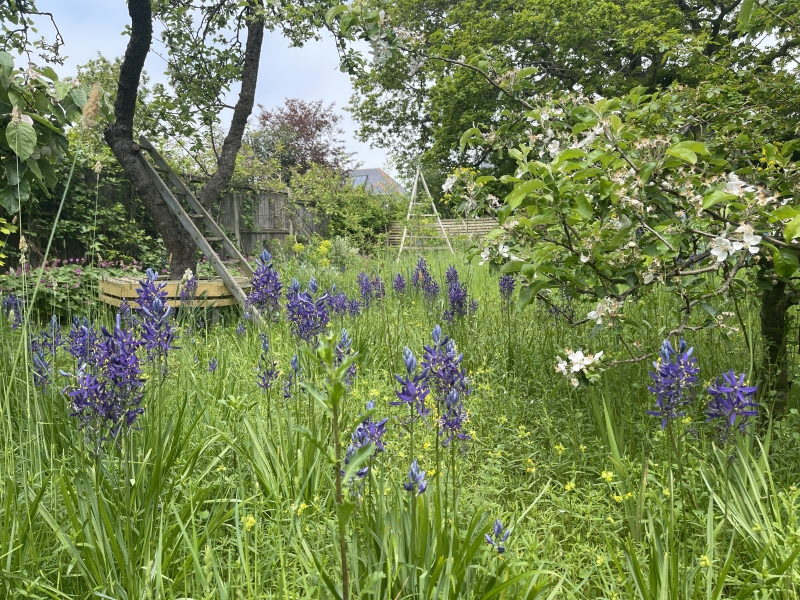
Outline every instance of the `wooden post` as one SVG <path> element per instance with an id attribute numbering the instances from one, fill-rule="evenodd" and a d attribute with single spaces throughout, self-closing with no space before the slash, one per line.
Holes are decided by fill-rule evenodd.
<path id="1" fill-rule="evenodd" d="M 233 208 L 234 230 L 234 236 L 236 241 L 240 248 L 242 247 L 240 232 L 240 209 L 239 194 L 232 194 Z"/>

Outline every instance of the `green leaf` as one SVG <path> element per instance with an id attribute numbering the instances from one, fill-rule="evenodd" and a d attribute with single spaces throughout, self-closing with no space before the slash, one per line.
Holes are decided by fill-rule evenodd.
<path id="1" fill-rule="evenodd" d="M 696 164 L 697 160 L 697 154 L 687 148 L 673 147 L 666 151 L 666 154 L 680 159 L 690 163 L 691 164 Z"/>
<path id="2" fill-rule="evenodd" d="M 3 206 L 10 214 L 14 214 L 19 211 L 21 202 L 27 200 L 30 194 L 30 183 L 26 180 L 22 180 L 18 185 L 10 186 L 0 189 L 0 206 Z"/>
<path id="3" fill-rule="evenodd" d="M 798 256 L 793 250 L 785 248 L 775 249 L 773 257 L 775 272 L 780 276 L 786 278 L 791 277 L 796 271 L 798 267 Z"/>
<path id="4" fill-rule="evenodd" d="M 13 70 L 14 66 L 14 61 L 13 56 L 9 53 L 5 51 L 0 51 L 0 66 L 4 67 L 8 71 L 9 75 Z"/>
<path id="5" fill-rule="evenodd" d="M 538 179 L 531 179 L 515 186 L 515 187 L 505 200 L 511 209 L 518 207 L 527 194 L 537 189 L 541 189 L 546 187 L 546 184 L 542 181 Z"/>
<path id="6" fill-rule="evenodd" d="M 53 81 L 58 81 L 58 77 L 56 73 L 52 67 L 47 66 L 40 70 L 43 75 Z"/>
<path id="7" fill-rule="evenodd" d="M 591 204 L 585 195 L 580 195 L 575 198 L 575 212 L 580 215 L 583 219 L 591 219 L 594 213 L 593 208 Z"/>
<path id="8" fill-rule="evenodd" d="M 753 5 L 755 0 L 744 0 L 741 5 L 740 10 L 738 17 L 738 31 L 744 31 L 748 28 L 752 13 Z"/>
<path id="9" fill-rule="evenodd" d="M 687 140 L 688 141 L 683 141 L 676 144 L 671 148 L 675 149 L 680 148 L 689 150 L 697 154 L 708 155 L 710 154 L 710 152 L 705 144 L 697 141 Z"/>
<path id="10" fill-rule="evenodd" d="M 19 157 L 21 161 L 27 160 L 33 153 L 36 147 L 37 137 L 35 129 L 29 124 L 22 121 L 17 122 L 12 122 L 8 124 L 6 132 L 7 142 L 10 147 Z"/>
<path id="11" fill-rule="evenodd" d="M 329 26 L 336 17 L 348 9 L 348 5 L 340 5 L 331 7 L 326 13 L 325 18 L 325 23 Z"/>
<path id="12" fill-rule="evenodd" d="M 549 286 L 549 281 L 543 280 L 521 288 L 517 305 L 519 308 L 523 308 L 533 301 L 538 293 Z"/>
<path id="13" fill-rule="evenodd" d="M 486 176 L 481 176 L 477 178 L 476 177 L 475 183 L 479 184 L 488 183 L 486 182 L 496 181 L 496 177 L 489 175 L 484 175 Z"/>
<path id="14" fill-rule="evenodd" d="M 373 456 L 375 448 L 374 444 L 370 443 L 358 448 L 350 459 L 345 469 L 345 472 L 342 480 L 345 485 L 349 483 L 351 479 L 355 476 L 358 470 Z"/>
<path id="15" fill-rule="evenodd" d="M 556 160 L 556 163 L 575 158 L 584 158 L 589 155 L 583 150 L 579 148 L 569 148 L 560 153 Z"/>
<path id="16" fill-rule="evenodd" d="M 770 212 L 770 217 L 776 219 L 776 220 L 791 219 L 795 218 L 800 212 L 799 210 L 789 205 L 785 205 L 780 207 L 771 213 Z"/>
<path id="17" fill-rule="evenodd" d="M 81 110 L 87 101 L 87 94 L 83 89 L 79 88 L 74 88 L 70 90 L 69 94 L 72 98 L 77 106 L 81 108 Z"/>
<path id="18" fill-rule="evenodd" d="M 737 196 L 721 190 L 715 190 L 710 192 L 703 197 L 702 208 L 707 209 L 718 203 L 730 200 L 736 199 Z"/>
<path id="19" fill-rule="evenodd" d="M 459 147 L 461 152 L 463 152 L 466 145 L 471 138 L 480 135 L 480 130 L 476 126 L 465 131 L 462 135 L 460 139 Z"/>
<path id="20" fill-rule="evenodd" d="M 800 216 L 797 216 L 785 226 L 784 231 L 784 237 L 787 243 L 794 239 L 800 236 Z"/>

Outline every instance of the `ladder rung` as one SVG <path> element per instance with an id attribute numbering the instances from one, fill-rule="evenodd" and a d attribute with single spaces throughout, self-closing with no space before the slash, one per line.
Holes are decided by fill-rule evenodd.
<path id="1" fill-rule="evenodd" d="M 434 213 L 424 213 L 426 214 L 421 214 L 417 216 L 426 217 L 435 217 L 438 215 Z"/>
<path id="2" fill-rule="evenodd" d="M 197 213 L 191 213 L 190 212 L 189 217 L 195 219 L 201 218 L 205 218 L 204 215 Z"/>
<path id="3" fill-rule="evenodd" d="M 205 237 L 206 241 L 211 242 L 217 242 L 222 241 L 223 238 L 221 237 Z"/>
<path id="4" fill-rule="evenodd" d="M 408 234 L 407 239 L 444 239 L 441 235 L 433 236 L 410 235 L 409 236 Z"/>

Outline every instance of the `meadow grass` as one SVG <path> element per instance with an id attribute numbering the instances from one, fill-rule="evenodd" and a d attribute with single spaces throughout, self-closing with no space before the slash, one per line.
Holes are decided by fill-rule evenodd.
<path id="1" fill-rule="evenodd" d="M 342 400 L 339 418 L 345 432 L 361 421 L 367 401 L 375 401 L 374 419 L 388 417 L 384 451 L 372 457 L 368 477 L 347 484 L 353 512 L 343 517 L 351 598 L 796 598 L 800 572 L 794 559 L 800 550 L 797 411 L 775 423 L 763 418 L 756 433 L 719 448 L 703 416 L 704 395 L 665 431 L 647 411 L 653 404 L 647 360 L 608 366 L 595 386 L 575 388 L 553 366 L 566 347 L 605 352 L 607 363 L 656 350 L 679 320 L 677 307 L 666 293 L 627 307 L 627 337 L 610 327 L 590 338 L 591 324 L 575 328 L 538 303 L 519 310 L 500 301 L 496 275 L 459 255 L 431 254 L 425 258 L 444 291 L 432 302 L 410 288 L 402 297 L 391 292 L 391 280 L 398 271 L 408 280 L 418 256 L 404 254 L 399 264 L 388 250 L 385 256 L 360 260 L 345 271 L 288 258 L 276 263 L 286 287 L 291 277 L 358 295 L 356 276 L 361 269 L 379 274 L 387 284 L 387 296 L 355 317 L 332 317 L 330 331 L 348 330 L 357 356 L 357 374 Z M 300 352 L 284 316 L 238 335 L 239 313 L 230 310 L 212 327 L 210 315 L 178 313 L 181 335 L 165 363 L 146 366 L 146 410 L 138 422 L 99 452 L 79 429 L 62 389 L 70 382 L 57 371 L 76 372 L 74 358 L 61 351 L 48 389 L 33 386 L 27 350 L 28 323 L 16 330 L 2 324 L 0 538 L 0 589 L 5 597 L 100 598 L 328 598 L 342 593 L 334 473 L 328 458 L 334 445 L 330 413 L 296 382 L 287 401 L 282 390 L 294 354 L 299 354 L 303 382 L 319 387 L 327 380 L 318 360 Z M 415 423 L 412 457 L 405 407 L 392 406 L 406 346 L 420 357 L 436 323 L 455 340 L 471 382 L 466 428 L 471 438 L 442 447 L 433 421 Z M 702 388 L 725 369 L 750 372 L 760 358 L 749 350 L 744 335 L 717 326 L 687 335 L 700 364 Z M 446 304 L 445 269 L 454 263 L 479 308 L 475 314 L 442 324 Z M 268 392 L 256 385 L 262 332 L 282 375 Z M 739 297 L 740 318 L 725 323 L 754 333 L 758 315 L 755 295 Z M 428 475 L 428 490 L 416 497 L 401 487 L 414 457 Z M 497 518 L 510 533 L 502 555 L 483 540 Z M 112 312 L 95 305 L 90 317 L 111 325 Z M 573 301 L 579 318 L 594 308 L 591 302 Z"/>

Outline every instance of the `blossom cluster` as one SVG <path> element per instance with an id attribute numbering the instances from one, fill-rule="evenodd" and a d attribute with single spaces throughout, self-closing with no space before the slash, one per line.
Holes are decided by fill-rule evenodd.
<path id="1" fill-rule="evenodd" d="M 595 382 L 600 376 L 600 371 L 598 367 L 603 355 L 602 351 L 592 354 L 585 354 L 581 348 L 575 351 L 568 348 L 564 350 L 567 359 L 557 356 L 557 362 L 555 366 L 555 370 L 565 376 L 570 377 L 570 382 L 573 387 L 579 386 L 582 380 L 586 383 Z"/>

